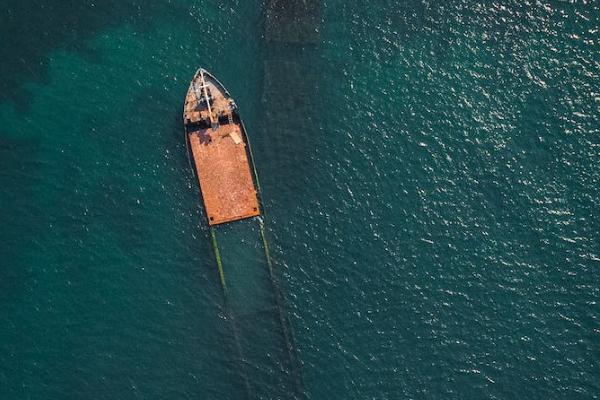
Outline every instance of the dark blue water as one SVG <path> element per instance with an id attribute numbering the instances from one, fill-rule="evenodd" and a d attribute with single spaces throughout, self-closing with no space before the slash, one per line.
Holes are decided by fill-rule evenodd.
<path id="1" fill-rule="evenodd" d="M 527 1 L 312 1 L 220 2 L 158 1 L 34 2 L 9 0 L 0 13 L 0 339 L 0 399 L 236 399 L 247 398 L 352 399 L 594 399 L 600 397 L 600 217 L 599 7 L 595 2 Z M 267 236 L 274 262 L 275 283 L 269 275 L 256 221 L 224 227 L 217 232 L 228 280 L 227 294 L 222 289 L 195 178 L 189 168 L 180 116 L 188 81 L 200 65 L 214 73 L 235 97 L 247 125 L 261 182 Z M 288 317 L 294 351 L 289 350 L 281 315 Z"/>

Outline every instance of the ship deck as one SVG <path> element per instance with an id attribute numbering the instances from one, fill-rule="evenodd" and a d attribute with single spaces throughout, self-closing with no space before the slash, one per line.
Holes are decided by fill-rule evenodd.
<path id="1" fill-rule="evenodd" d="M 243 135 L 238 124 L 220 125 L 215 131 L 209 128 L 189 133 L 189 141 L 200 185 L 202 196 L 209 225 L 214 225 L 238 220 L 260 215 L 257 193 L 253 181 Z"/>

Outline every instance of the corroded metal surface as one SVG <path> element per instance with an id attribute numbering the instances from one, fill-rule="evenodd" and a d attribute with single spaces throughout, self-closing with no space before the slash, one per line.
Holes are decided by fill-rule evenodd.
<path id="1" fill-rule="evenodd" d="M 227 92 L 216 79 L 204 71 L 198 72 L 189 88 L 184 108 L 184 116 L 187 138 L 191 151 L 201 190 L 202 196 L 209 225 L 215 225 L 260 215 L 257 193 L 252 174 L 245 135 L 234 105 Z"/>

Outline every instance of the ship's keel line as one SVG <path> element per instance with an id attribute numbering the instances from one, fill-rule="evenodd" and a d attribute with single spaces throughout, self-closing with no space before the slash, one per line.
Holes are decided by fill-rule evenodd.
<path id="1" fill-rule="evenodd" d="M 286 349 L 285 353 L 288 359 L 289 371 L 294 380 L 294 384 L 298 398 L 302 398 L 304 392 L 304 385 L 299 362 L 295 353 L 295 343 L 290 323 L 287 318 L 284 305 L 283 296 L 273 269 L 273 263 L 270 253 L 269 246 L 266 236 L 265 227 L 262 218 L 257 217 L 259 224 L 259 229 L 270 280 L 275 293 L 274 293 L 277 305 L 277 311 L 278 317 L 281 327 Z M 228 300 L 228 291 L 226 281 L 225 269 L 223 264 L 215 227 L 210 227 L 210 235 L 220 280 L 224 293 L 226 310 L 228 317 L 232 324 L 235 342 L 240 360 L 243 364 L 241 372 L 246 388 L 249 399 L 252 393 L 247 372 L 245 366 L 246 361 L 244 355 L 239 336 L 239 330 Z"/>
<path id="2" fill-rule="evenodd" d="M 210 227 L 211 242 L 213 247 L 221 284 L 223 289 L 224 295 L 225 310 L 227 317 L 231 324 L 236 348 L 241 366 L 240 374 L 244 382 L 247 397 L 249 400 L 253 398 L 248 376 L 246 369 L 246 362 L 240 340 L 238 327 L 230 306 L 227 294 L 227 289 L 222 261 L 216 235 L 215 229 L 214 227 Z"/>

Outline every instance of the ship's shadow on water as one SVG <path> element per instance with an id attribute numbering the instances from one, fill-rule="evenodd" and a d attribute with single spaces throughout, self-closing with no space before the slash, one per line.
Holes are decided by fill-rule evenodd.
<path id="1" fill-rule="evenodd" d="M 320 24 L 322 9 L 321 0 L 294 1 L 268 0 L 263 7 L 262 84 L 260 91 L 259 134 L 251 135 L 267 216 L 267 238 L 270 223 L 285 216 L 288 209 L 298 202 L 299 195 L 310 190 L 311 170 L 307 166 L 315 148 L 320 130 L 318 114 L 320 109 L 318 60 L 320 56 Z M 274 359 L 266 364 L 282 370 L 274 371 L 278 378 L 266 384 L 274 393 L 280 393 L 281 398 L 305 399 L 307 394 L 293 333 L 287 314 L 284 289 L 279 285 L 281 271 L 275 263 L 273 274 L 262 277 L 267 283 L 263 295 L 254 297 L 264 298 L 264 305 L 269 311 L 259 318 L 262 325 L 271 324 L 267 331 L 276 335 L 277 349 L 273 348 L 273 343 L 263 343 L 255 338 L 260 338 L 262 330 L 256 332 L 250 327 L 257 323 L 240 318 L 242 346 L 249 349 L 250 365 L 253 357 L 260 360 L 255 351 L 270 348 Z M 266 259 L 259 262 L 266 275 Z M 256 281 L 260 277 L 254 276 L 251 281 Z M 250 375 L 260 377 L 261 374 L 253 373 Z"/>
<path id="2" fill-rule="evenodd" d="M 263 138 L 257 145 L 259 164 L 269 164 L 269 175 L 263 177 L 266 192 L 273 201 L 279 203 L 278 208 L 295 198 L 295 194 L 305 191 L 310 180 L 310 170 L 306 168 L 307 160 L 314 151 L 319 130 L 320 95 L 318 61 L 320 57 L 320 24 L 322 12 L 321 0 L 294 1 L 284 0 L 270 0 L 264 5 L 263 20 L 264 28 L 263 56 L 262 119 Z"/>

